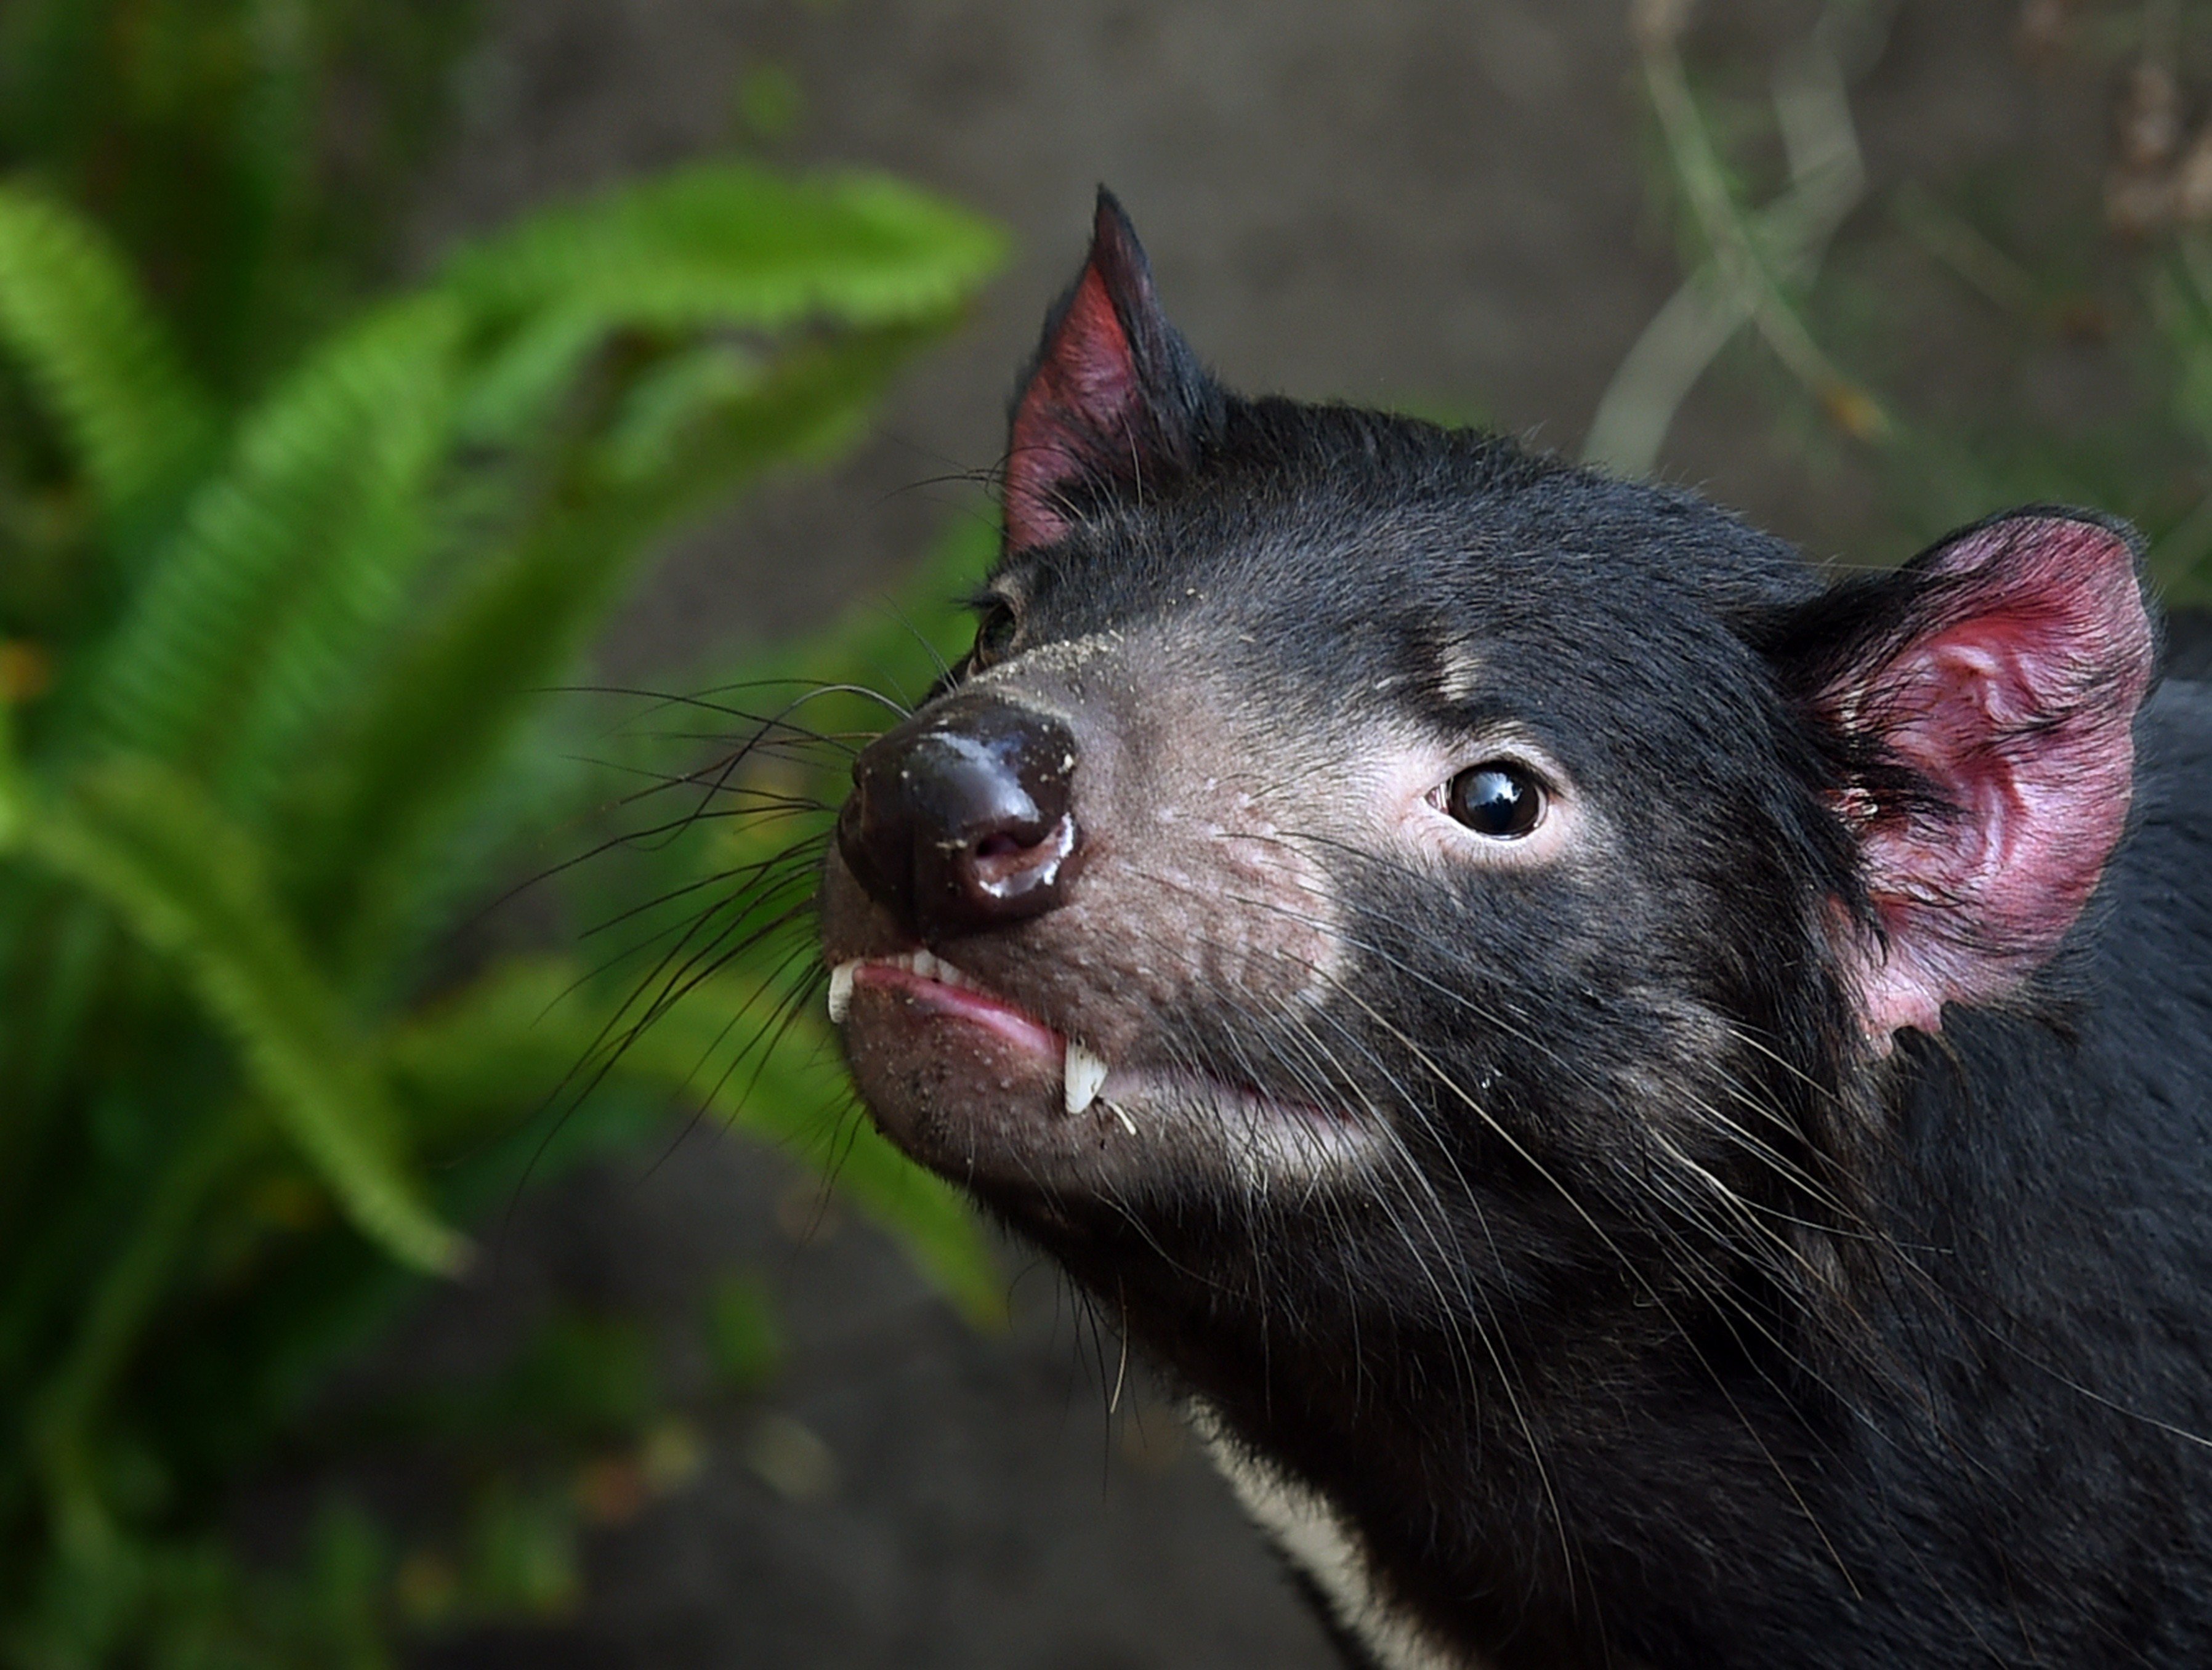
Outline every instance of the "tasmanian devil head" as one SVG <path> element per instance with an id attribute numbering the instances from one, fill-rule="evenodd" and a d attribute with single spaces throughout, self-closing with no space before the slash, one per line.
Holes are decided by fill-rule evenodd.
<path id="1" fill-rule="evenodd" d="M 2024 512 L 1959 534 L 1897 573 L 1824 589 L 1786 548 L 1686 494 L 1613 482 L 1485 435 L 1362 410 L 1231 396 L 1212 381 L 1163 314 L 1128 222 L 1102 197 L 1089 260 L 1052 315 L 1012 413 L 1002 556 L 988 579 L 975 649 L 927 703 L 860 755 L 823 886 L 825 954 L 854 1078 L 884 1132 L 1050 1250 L 1247 1440 L 1382 1536 L 1346 1460 L 1401 1501 L 1438 1488 L 1441 1454 L 1485 1456 L 1483 1542 L 1498 1594 L 1541 1594 L 1563 1506 L 1532 1459 L 1601 1403 L 1617 1428 L 1627 1385 L 1746 1355 L 1828 1304 L 1858 1246 L 1854 1155 L 1883 1139 L 1879 1096 L 1903 1031 L 1937 1032 L 1946 1004 L 2033 1004 L 2127 819 L 2133 719 L 2154 647 L 2127 536 L 2081 514 Z"/>

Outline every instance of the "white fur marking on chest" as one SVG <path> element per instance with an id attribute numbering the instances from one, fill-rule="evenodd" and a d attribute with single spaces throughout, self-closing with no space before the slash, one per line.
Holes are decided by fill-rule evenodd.
<path id="1" fill-rule="evenodd" d="M 1287 1558 L 1305 1573 L 1320 1590 L 1338 1623 L 1364 1648 L 1382 1670 L 1484 1670 L 1482 1661 L 1439 1645 L 1409 1612 L 1378 1592 L 1369 1574 L 1367 1558 L 1357 1535 L 1325 1497 L 1281 1473 L 1225 1437 L 1212 1408 L 1195 1400 L 1187 1410 L 1187 1419 L 1248 1514 Z"/>

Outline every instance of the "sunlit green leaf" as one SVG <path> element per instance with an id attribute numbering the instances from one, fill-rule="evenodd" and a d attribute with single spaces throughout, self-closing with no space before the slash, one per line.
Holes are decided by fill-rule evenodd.
<path id="1" fill-rule="evenodd" d="M 228 1034 L 272 1109 L 359 1227 L 404 1261 L 425 1269 L 452 1269 L 464 1253 L 460 1239 L 431 1217 L 398 1160 L 398 1126 L 381 1084 L 332 993 L 287 927 L 267 890 L 264 866 L 246 832 L 228 823 L 188 780 L 151 765 L 112 766 L 88 778 L 66 799 L 22 809 L 16 839 L 22 853 L 87 889 L 148 944 L 172 959 L 214 1022 Z"/>
<path id="2" fill-rule="evenodd" d="M 209 443 L 215 422 L 207 400 L 189 378 L 122 258 L 99 228 L 51 197 L 22 184 L 0 185 L 0 346 L 21 366 L 55 412 L 101 503 L 113 517 L 131 511 L 150 493 L 173 485 Z"/>
<path id="3" fill-rule="evenodd" d="M 531 715 L 574 663 L 587 634 L 620 595 L 641 544 L 772 464 L 819 456 L 854 434 L 890 373 L 930 332 L 921 326 L 840 337 L 787 355 L 758 386 L 718 407 L 686 412 L 682 443 L 657 472 L 605 469 L 599 451 L 579 453 L 538 517 L 405 651 L 364 696 L 362 715 L 340 757 L 347 773 L 341 792 L 324 811 L 312 847 L 319 873 L 306 884 L 344 925 L 337 941 L 349 967 L 381 966 L 406 953 L 453 883 L 475 884 L 452 863 L 452 843 Z"/>
<path id="4" fill-rule="evenodd" d="M 434 296 L 397 305 L 369 318 L 327 347 L 243 421 L 233 459 L 193 497 L 174 542 L 161 553 L 102 661 L 98 703 L 113 740 L 204 771 L 248 803 L 285 768 L 313 720 L 349 689 L 357 646 L 394 616 L 428 547 L 422 523 L 424 493 L 445 435 L 460 313 L 452 302 Z"/>
<path id="5" fill-rule="evenodd" d="M 697 164 L 582 204 L 550 210 L 472 251 L 452 268 L 449 282 L 487 313 L 556 318 L 588 315 L 605 328 L 774 328 L 817 317 L 858 327 L 896 323 L 955 307 L 1003 258 L 1004 237 L 987 222 L 885 177 L 846 174 L 793 179 L 740 163 Z"/>

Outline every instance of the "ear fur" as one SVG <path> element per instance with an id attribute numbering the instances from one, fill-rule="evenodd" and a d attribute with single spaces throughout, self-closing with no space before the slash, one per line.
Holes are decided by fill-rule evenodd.
<path id="1" fill-rule="evenodd" d="M 1865 1032 L 1882 1048 L 1900 1027 L 1936 1031 L 1946 1002 L 1984 1003 L 2010 993 L 2049 959 L 2081 912 L 2126 826 L 2134 777 L 2133 720 L 2151 682 L 2158 636 L 2140 580 L 2138 542 L 2126 527 L 2078 512 L 2031 508 L 1955 533 L 1893 574 L 1839 586 L 1801 611 L 1784 668 L 1839 767 L 1832 804 L 1855 834 L 1871 922 L 1837 926 Z"/>
<path id="2" fill-rule="evenodd" d="M 1098 193 L 1091 246 L 1084 267 L 1048 318 L 1039 349 L 1013 404 L 1005 483 L 1006 544 L 1010 552 L 1052 543 L 1065 536 L 1083 507 L 1101 495 L 1166 483 L 1187 474 L 1219 408 L 1220 395 L 1158 307 L 1146 258 L 1119 203 L 1103 186 Z"/>

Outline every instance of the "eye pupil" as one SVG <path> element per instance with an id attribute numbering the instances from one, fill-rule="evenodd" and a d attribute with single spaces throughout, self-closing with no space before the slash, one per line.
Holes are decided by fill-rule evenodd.
<path id="1" fill-rule="evenodd" d="M 1542 792 L 1532 775 L 1520 766 L 1503 762 L 1488 762 L 1458 774 L 1449 785 L 1447 809 L 1451 816 L 1477 834 L 1496 839 L 1515 839 L 1529 834 L 1542 815 Z"/>

